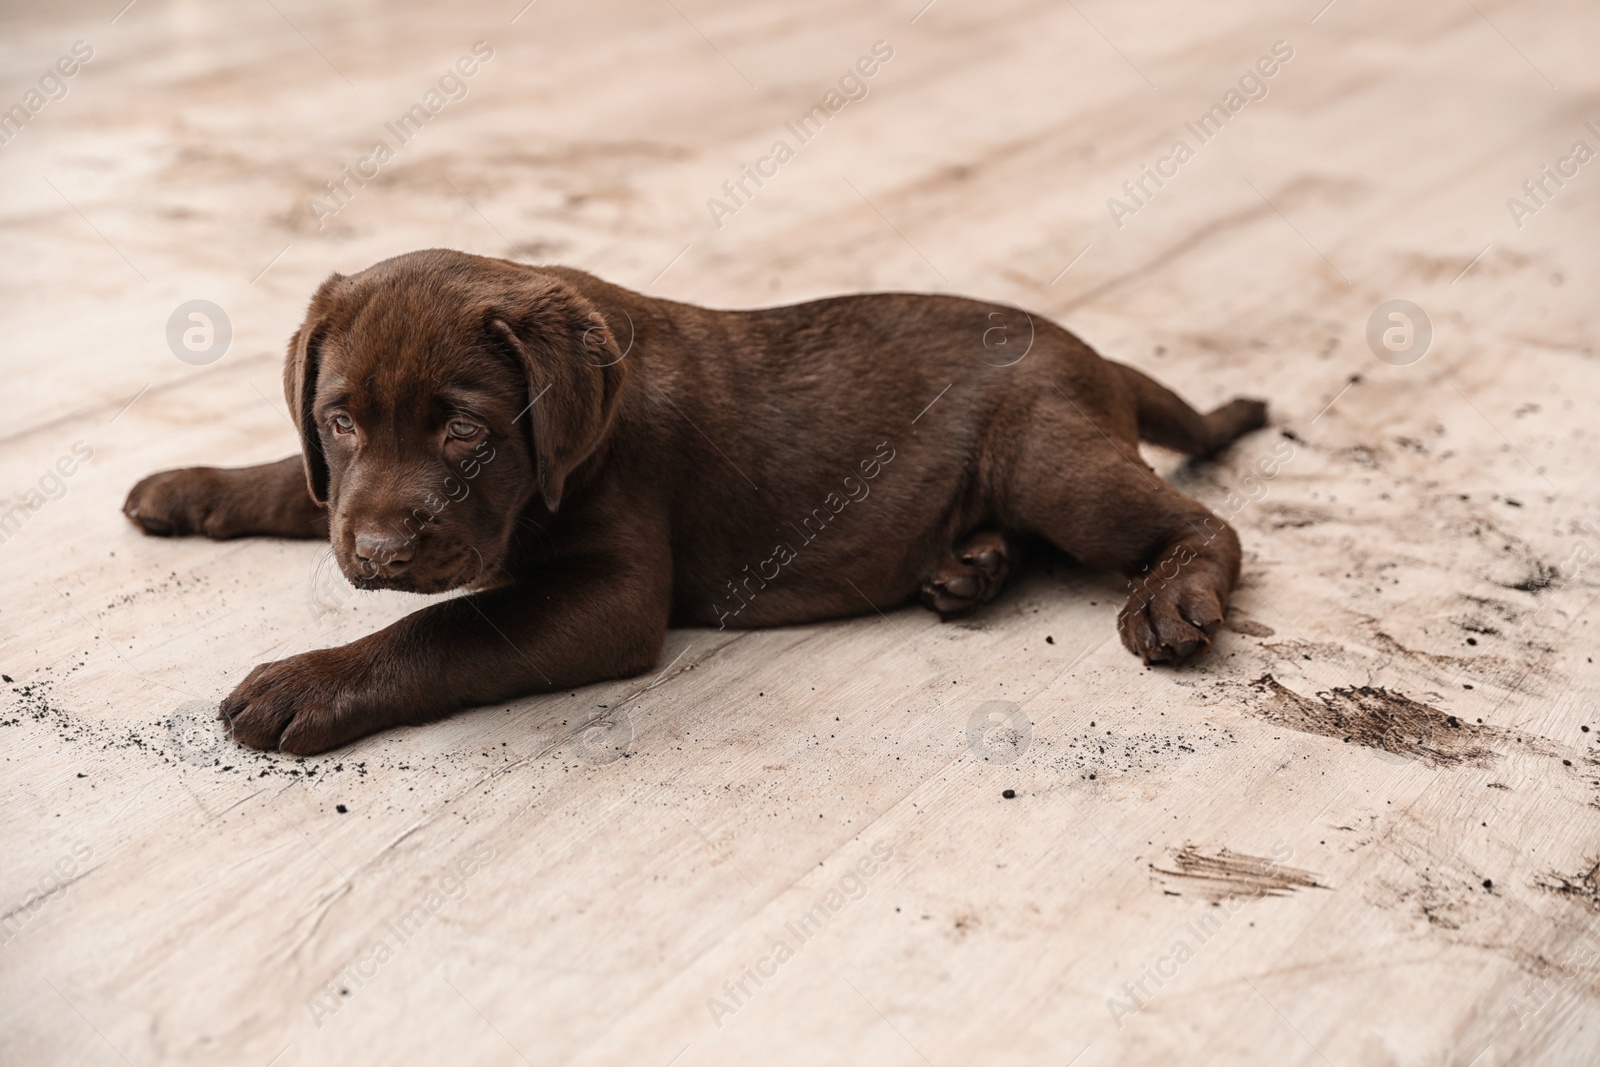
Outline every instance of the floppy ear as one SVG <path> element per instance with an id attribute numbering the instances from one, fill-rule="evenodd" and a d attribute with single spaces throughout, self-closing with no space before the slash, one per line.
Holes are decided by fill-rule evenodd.
<path id="1" fill-rule="evenodd" d="M 592 303 L 567 286 L 558 283 L 518 296 L 515 307 L 491 309 L 484 318 L 489 334 L 516 355 L 526 376 L 528 408 L 521 417 L 530 419 L 539 490 L 547 510 L 556 512 L 569 476 L 601 444 L 615 417 L 625 376 L 621 353 L 607 320 Z"/>
<path id="2" fill-rule="evenodd" d="M 284 386 L 286 402 L 301 439 L 303 457 L 309 493 L 316 504 L 325 506 L 327 501 L 329 474 L 314 413 L 314 405 L 319 363 L 319 349 L 327 327 L 319 317 L 334 287 L 345 278 L 336 272 L 321 284 L 313 298 L 304 323 L 296 330 L 289 343 L 284 372 Z"/>
<path id="3" fill-rule="evenodd" d="M 289 343 L 284 375 L 284 385 L 286 401 L 300 436 L 308 489 L 314 502 L 326 506 L 329 476 L 313 409 L 317 379 L 318 351 L 322 337 L 322 324 L 308 322 L 296 330 Z"/>

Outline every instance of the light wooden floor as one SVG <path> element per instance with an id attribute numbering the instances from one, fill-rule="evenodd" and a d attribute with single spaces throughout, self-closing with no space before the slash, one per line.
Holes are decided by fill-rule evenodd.
<path id="1" fill-rule="evenodd" d="M 1203 4 L 1020 0 L 791 5 L 685 0 L 321 4 L 256 0 L 9 5 L 0 106 L 10 106 L 80 39 L 94 56 L 0 153 L 5 400 L 0 493 L 21 506 L 0 549 L 1 1061 L 8 1064 L 1118 1064 L 1589 1064 L 1600 1061 L 1600 614 L 1600 493 L 1595 489 L 1600 163 L 1562 163 L 1578 140 L 1600 150 L 1596 9 L 1577 0 Z M 1275 425 L 1201 470 L 1151 459 L 1240 527 L 1248 555 L 1229 630 L 1199 669 L 1146 671 L 1114 639 L 1120 581 L 1080 570 L 1039 570 L 974 622 L 943 626 L 922 610 L 757 634 L 674 631 L 659 676 L 484 709 L 303 762 L 237 750 L 216 734 L 214 705 L 254 663 L 364 634 L 414 605 L 403 596 L 349 596 L 311 544 L 145 540 L 117 510 L 138 475 L 175 464 L 260 462 L 294 450 L 278 383 L 283 345 L 320 277 L 428 245 L 573 264 L 623 284 L 709 305 L 749 306 L 880 287 L 969 293 L 1043 312 L 1207 406 L 1242 391 L 1271 398 Z M 494 51 L 450 102 L 320 229 L 307 205 L 481 39 Z M 1365 340 L 1372 310 L 1396 298 L 1425 308 L 1435 336 L 1420 362 L 1381 363 Z M 168 316 L 199 297 L 225 308 L 233 341 L 219 362 L 191 367 L 167 348 Z M 787 131 L 879 40 L 894 54 L 809 144 Z M 1281 40 L 1294 54 L 1208 142 L 1186 130 Z M 718 227 L 705 202 L 783 139 L 795 153 Z M 1107 203 L 1181 138 L 1195 153 L 1116 222 Z"/>

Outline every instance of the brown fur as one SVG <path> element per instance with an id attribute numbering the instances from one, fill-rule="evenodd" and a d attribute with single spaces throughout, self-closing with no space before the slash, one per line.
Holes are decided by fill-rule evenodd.
<path id="1" fill-rule="evenodd" d="M 1236 535 L 1206 509 L 1158 479 L 1137 454 L 1140 437 L 1200 457 L 1265 423 L 1264 404 L 1239 400 L 1203 416 L 1145 375 L 1101 358 L 1065 329 L 1011 308 L 944 296 L 876 293 L 752 311 L 716 311 L 641 295 L 581 273 L 434 250 L 400 256 L 320 286 L 290 347 L 284 388 L 302 436 L 302 456 L 250 469 L 181 469 L 147 477 L 131 491 L 124 512 L 147 533 L 330 538 L 339 566 L 356 586 L 434 592 L 469 587 L 357 642 L 256 667 L 223 703 L 222 714 L 240 742 L 303 754 L 323 751 L 394 724 L 425 721 L 456 709 L 643 672 L 656 663 L 668 624 L 755 627 L 802 623 L 896 606 L 917 595 L 945 616 L 969 611 L 1000 591 L 1019 538 L 1042 538 L 1083 561 L 1141 579 L 1118 621 L 1124 644 L 1147 661 L 1181 662 L 1210 644 L 1239 568 Z"/>

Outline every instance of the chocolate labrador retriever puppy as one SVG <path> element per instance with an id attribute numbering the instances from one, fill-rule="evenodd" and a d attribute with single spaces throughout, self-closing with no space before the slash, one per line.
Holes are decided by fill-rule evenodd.
<path id="1" fill-rule="evenodd" d="M 669 624 L 762 627 L 811 622 L 898 605 L 917 594 L 946 616 L 972 609 L 1000 590 L 1018 538 L 1040 537 L 1080 560 L 1138 580 L 1117 624 L 1124 644 L 1147 662 L 1181 662 L 1210 644 L 1240 567 L 1240 543 L 1226 523 L 1155 476 L 1136 451 L 1139 439 L 1204 457 L 1265 422 L 1263 403 L 1238 399 L 1204 416 L 1142 373 L 1103 359 L 1065 329 L 1012 308 L 944 296 L 875 293 L 753 311 L 716 311 L 634 293 L 581 272 L 430 249 L 323 282 L 289 345 L 284 391 L 301 436 L 301 456 L 245 469 L 188 468 L 151 475 L 133 488 L 123 510 L 146 534 L 325 538 L 354 586 L 436 593 L 462 589 L 361 640 L 256 666 L 220 707 L 235 738 L 253 747 L 316 754 L 392 725 L 435 719 L 456 709 L 646 672 L 657 660 Z"/>

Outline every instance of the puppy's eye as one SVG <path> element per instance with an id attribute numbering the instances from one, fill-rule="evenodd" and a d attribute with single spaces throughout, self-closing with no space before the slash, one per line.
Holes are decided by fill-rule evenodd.
<path id="1" fill-rule="evenodd" d="M 474 423 L 464 420 L 457 419 L 447 423 L 447 433 L 450 438 L 462 440 L 470 440 L 476 437 L 481 431 L 481 427 Z"/>
<path id="2" fill-rule="evenodd" d="M 332 416 L 330 421 L 336 434 L 345 435 L 352 434 L 356 431 L 353 420 L 349 415 L 340 413 Z"/>

